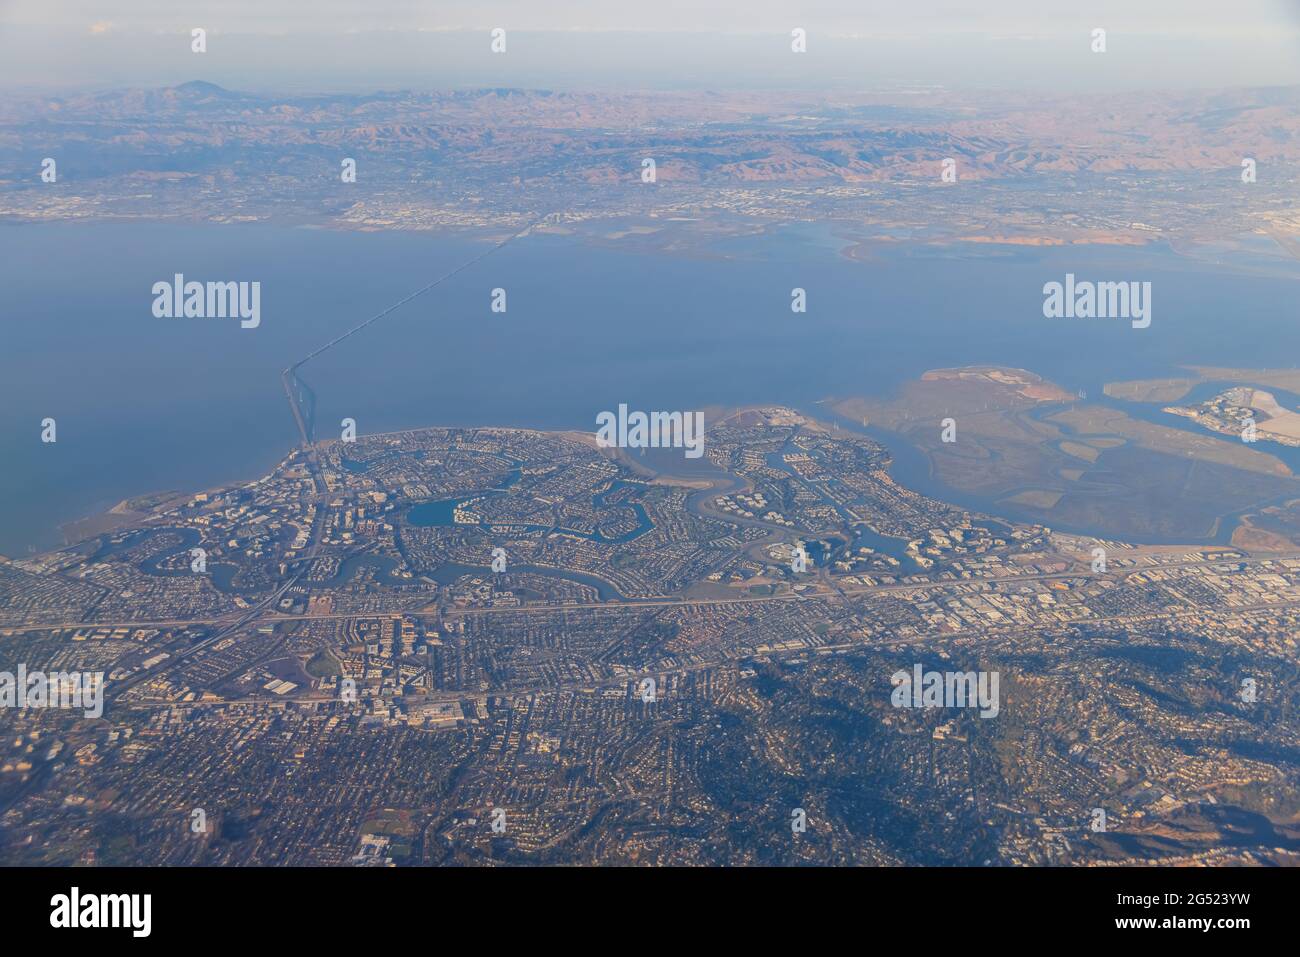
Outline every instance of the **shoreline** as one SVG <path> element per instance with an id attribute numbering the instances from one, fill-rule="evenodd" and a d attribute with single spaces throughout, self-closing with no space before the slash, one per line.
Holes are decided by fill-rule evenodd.
<path id="1" fill-rule="evenodd" d="M 1013 392 L 1036 407 L 1074 398 L 1040 373 L 1013 365 L 978 364 L 930 368 L 902 385 L 896 394 L 865 394 L 819 399 L 812 414 L 797 406 L 781 402 L 751 403 L 739 406 L 704 405 L 705 429 L 742 415 L 767 410 L 787 410 L 802 419 L 806 427 L 829 430 L 840 423 L 885 445 L 891 456 L 890 474 L 901 484 L 963 508 L 973 508 L 1010 522 L 1038 522 L 1078 534 L 1123 538 L 1140 544 L 1149 536 L 1107 528 L 1080 529 L 1053 518 L 1050 509 L 1030 513 L 995 499 L 974 500 L 963 490 L 938 481 L 933 473 L 919 485 L 905 463 L 916 451 L 925 454 L 904 431 L 893 430 L 872 416 L 871 427 L 863 431 L 837 407 L 852 401 L 870 404 L 897 403 L 908 388 L 984 379 Z M 277 452 L 265 466 L 252 466 L 239 477 L 209 485 L 200 483 L 127 495 L 110 507 L 53 525 L 54 543 L 29 545 L 30 551 L 8 560 L 19 561 L 52 554 L 125 526 L 143 522 L 183 498 L 220 491 L 252 483 L 278 469 L 301 448 L 296 444 Z M 377 440 L 451 430 L 548 435 L 587 446 L 622 463 L 635 474 L 654 484 L 678 484 L 698 492 L 719 486 L 714 466 L 673 468 L 672 464 L 649 463 L 625 449 L 602 449 L 597 445 L 595 430 L 465 423 L 426 424 L 367 433 L 357 437 Z M 1235 379 L 1290 385 L 1300 377 L 1294 369 L 1267 370 L 1189 365 L 1182 366 L 1204 383 L 1216 375 L 1232 372 Z M 1164 380 L 1119 380 L 1107 383 L 1104 391 L 1091 403 L 1123 411 L 1125 393 L 1134 387 L 1164 384 Z M 1241 518 L 1259 509 L 1230 502 L 1218 520 L 1233 520 L 1232 538 L 1243 525 Z M 327 448 L 341 439 L 331 437 L 314 442 L 317 448 Z M 1203 536 L 1178 540 L 1192 546 L 1205 543 Z M 828 410 L 832 419 L 817 418 Z"/>
<path id="2" fill-rule="evenodd" d="M 959 507 L 979 511 L 1006 522 L 1023 523 L 1030 520 L 1058 528 L 1047 514 L 1032 520 L 1022 512 L 1015 514 L 999 508 L 996 501 L 962 504 L 969 497 L 960 489 L 932 488 L 934 477 L 922 487 L 915 486 L 914 477 L 895 473 L 908 471 L 895 444 L 905 445 L 908 455 L 919 451 L 904 434 L 886 429 L 859 429 L 854 422 L 837 423 L 835 418 L 824 420 L 781 402 L 730 407 L 710 406 L 703 410 L 712 414 L 715 425 L 758 410 L 786 410 L 798 416 L 808 428 L 830 431 L 838 425 L 884 445 L 892 458 L 888 471 L 901 484 Z M 56 526 L 65 543 L 28 554 L 25 560 L 50 555 L 125 526 L 146 522 L 158 512 L 196 495 L 211 494 L 255 482 L 284 465 L 301 447 L 296 445 L 278 458 L 268 471 L 260 471 L 252 477 L 186 490 L 149 491 L 123 499 L 109 509 Z M 548 435 L 587 446 L 619 462 L 649 484 L 673 484 L 691 489 L 694 496 L 721 488 L 718 474 L 681 474 L 646 463 L 623 448 L 605 449 L 597 445 L 595 433 L 574 429 L 549 429 L 493 424 L 435 424 L 363 434 L 358 439 L 380 439 L 453 431 L 473 431 Z M 1105 539 L 1119 538 L 1143 547 L 1198 548 L 1213 543 L 1202 540 L 1144 542 L 1141 535 L 1120 535 L 1108 530 L 1081 530 L 1060 526 L 1068 534 Z M 1047 382 L 1035 373 L 1010 367 L 980 365 L 967 367 L 930 370 L 916 381 L 925 381 L 937 374 L 979 370 L 1026 374 L 1037 384 Z M 1241 509 L 1231 509 L 1219 518 L 1236 517 L 1232 539 L 1251 528 Z M 313 443 L 324 449 L 342 440 L 333 437 Z M 157 499 L 148 509 L 130 507 Z M 67 536 L 87 531 L 73 540 Z"/>

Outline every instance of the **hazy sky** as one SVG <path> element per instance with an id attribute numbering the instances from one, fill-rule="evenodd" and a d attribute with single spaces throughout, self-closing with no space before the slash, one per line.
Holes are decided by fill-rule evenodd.
<path id="1" fill-rule="evenodd" d="M 705 87 L 787 86 L 867 89 L 902 84 L 1063 89 L 1300 84 L 1300 0 L 844 0 L 461 0 L 346 2 L 339 0 L 124 0 L 111 4 L 86 0 L 0 0 L 0 84 L 10 88 L 145 86 L 202 78 L 237 88 L 364 90 L 398 86 Z M 487 32 L 495 26 L 508 30 L 506 55 L 490 54 Z M 189 31 L 199 25 L 209 31 L 208 53 L 190 53 Z M 808 30 L 808 53 L 791 55 L 788 35 L 794 26 Z M 1107 29 L 1108 53 L 1094 56 L 1088 48 L 1093 27 Z"/>

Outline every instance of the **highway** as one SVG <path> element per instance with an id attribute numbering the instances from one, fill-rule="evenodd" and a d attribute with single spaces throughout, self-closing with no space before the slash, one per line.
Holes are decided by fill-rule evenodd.
<path id="1" fill-rule="evenodd" d="M 740 654 L 696 661 L 666 669 L 648 669 L 642 672 L 595 681 L 571 681 L 509 689 L 500 688 L 483 691 L 462 690 L 434 692 L 421 698 L 420 703 L 452 702 L 482 696 L 514 700 L 539 694 L 569 691 L 590 692 L 607 688 L 624 687 L 630 682 L 649 677 L 659 679 L 726 666 L 735 666 L 760 658 L 777 660 L 850 651 L 912 645 L 924 642 L 944 642 L 964 638 L 986 637 L 1012 633 L 1034 626 L 1017 623 L 951 631 L 942 631 L 904 638 L 866 639 L 790 649 L 774 650 L 760 654 Z M 1071 624 L 1106 625 L 1140 624 L 1152 620 L 1176 620 L 1205 614 L 1207 609 L 1196 607 L 1158 614 L 1102 616 L 1068 624 L 1052 623 L 1061 629 Z M 185 702 L 186 707 L 218 708 L 233 705 L 260 705 L 281 704 L 287 700 L 325 703 L 337 701 L 337 695 L 314 693 L 289 699 L 278 697 L 254 697 L 205 702 Z M 1235 614 L 1300 607 L 1300 600 L 1281 602 L 1261 603 L 1225 609 Z M 133 708 L 174 707 L 175 701 L 135 701 L 126 706 Z"/>
<path id="2" fill-rule="evenodd" d="M 706 597 L 670 597 L 615 600 L 604 602 L 524 605 L 510 607 L 448 608 L 438 613 L 446 617 L 468 617 L 481 615 L 533 613 L 544 614 L 559 611 L 632 608 L 649 608 L 725 604 L 742 604 L 788 601 L 829 600 L 841 595 L 862 596 L 895 592 L 922 592 L 949 590 L 956 587 L 1073 579 L 1122 579 L 1137 574 L 1229 564 L 1254 565 L 1277 561 L 1300 560 L 1300 553 L 1280 553 L 1260 558 L 1235 558 L 1168 562 L 1155 565 L 1121 568 L 1111 567 L 1105 572 L 1094 572 L 1086 565 L 1070 571 L 1027 575 L 1010 575 L 976 578 L 844 587 L 834 592 L 792 593 L 763 596 Z M 228 616 L 206 619 L 136 620 L 110 621 L 80 620 L 51 623 L 0 622 L 0 627 L 34 631 L 73 628 L 164 628 L 223 625 L 232 619 Z M 360 612 L 290 615 L 273 613 L 265 618 L 267 623 L 312 620 L 351 620 L 402 615 L 420 617 L 434 613 L 424 610 L 399 607 Z M 280 598 L 291 584 L 292 580 L 256 606 L 261 608 Z M 244 624 L 249 623 L 248 612 L 239 619 Z"/>

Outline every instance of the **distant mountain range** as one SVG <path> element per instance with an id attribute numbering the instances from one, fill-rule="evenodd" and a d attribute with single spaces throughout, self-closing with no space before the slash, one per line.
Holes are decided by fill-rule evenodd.
<path id="1" fill-rule="evenodd" d="M 737 92 L 582 93 L 501 88 L 302 95 L 236 91 L 197 80 L 173 87 L 12 98 L 0 104 L 0 221 L 135 220 L 267 222 L 366 230 L 477 229 L 499 237 L 537 223 L 589 238 L 670 249 L 779 224 L 835 221 L 868 245 L 847 254 L 869 256 L 869 244 L 914 241 L 1017 244 L 1211 242 L 1266 232 L 1291 251 L 1300 237 L 1300 88 L 1062 97 L 954 93 L 939 89 L 828 95 Z M 41 179 L 46 157 L 57 160 L 57 182 Z M 1255 185 L 1243 185 L 1242 163 L 1252 159 Z M 654 162 L 653 186 L 642 178 L 647 159 Z"/>
<path id="2" fill-rule="evenodd" d="M 274 164 L 297 155 L 376 157 L 522 182 L 562 175 L 590 184 L 637 180 L 642 156 L 656 159 L 658 181 L 710 184 L 851 183 L 936 177 L 941 159 L 954 158 L 961 178 L 983 180 L 1028 174 L 1236 170 L 1245 156 L 1295 175 L 1300 152 L 1300 88 L 1264 89 L 1202 94 L 1162 94 L 1040 99 L 961 95 L 932 91 L 815 98 L 808 95 L 659 93 L 647 94 L 560 93 L 541 90 L 485 89 L 429 93 L 403 91 L 358 95 L 279 95 L 229 90 L 195 80 L 175 87 L 13 100 L 0 107 L 0 160 L 13 172 L 5 184 L 35 182 L 33 154 L 71 156 L 66 175 L 80 179 L 164 170 L 203 174 L 237 156 Z"/>

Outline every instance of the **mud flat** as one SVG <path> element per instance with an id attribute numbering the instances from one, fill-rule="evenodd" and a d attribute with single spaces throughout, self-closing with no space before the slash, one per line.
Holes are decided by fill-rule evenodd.
<path id="1" fill-rule="evenodd" d="M 1296 496 L 1300 483 L 1284 461 L 1254 446 L 1139 419 L 1117 408 L 1086 402 L 1025 369 L 978 368 L 934 370 L 907 384 L 892 398 L 853 397 L 834 400 L 831 407 L 840 415 L 885 431 L 920 454 L 921 465 L 909 467 L 901 455 L 895 469 L 899 482 L 962 506 L 1079 533 L 1142 543 L 1228 543 L 1241 515 Z M 955 441 L 943 442 L 944 420 L 953 419 Z"/>
<path id="2" fill-rule="evenodd" d="M 122 527 L 138 523 L 149 517 L 152 512 L 169 505 L 185 497 L 183 492 L 167 491 L 123 500 L 104 512 L 63 524 L 59 528 L 66 544 L 71 545 Z"/>
<path id="3" fill-rule="evenodd" d="M 1186 366 L 1186 370 L 1193 375 L 1181 377 L 1118 381 L 1107 383 L 1103 390 L 1107 396 L 1121 400 L 1157 404 L 1176 403 L 1197 386 L 1209 382 L 1246 383 L 1300 393 L 1300 369 L 1255 369 L 1202 366 Z"/>
<path id="4" fill-rule="evenodd" d="M 1121 400 L 1157 404 L 1165 404 L 1175 402 L 1181 399 L 1203 380 L 1198 377 L 1120 381 L 1105 384 L 1103 391 L 1107 396 Z"/>

